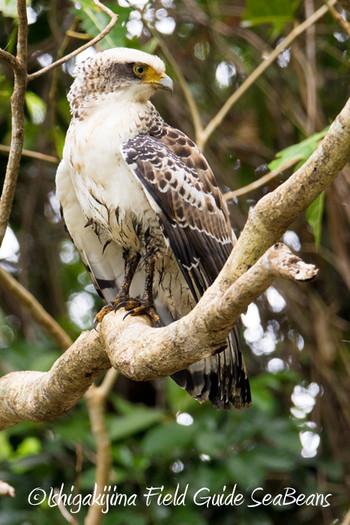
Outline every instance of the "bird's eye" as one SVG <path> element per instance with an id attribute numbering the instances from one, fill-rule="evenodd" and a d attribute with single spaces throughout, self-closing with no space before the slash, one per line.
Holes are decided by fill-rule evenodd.
<path id="1" fill-rule="evenodd" d="M 145 74 L 147 69 L 146 66 L 140 65 L 134 65 L 133 70 L 134 74 L 140 78 L 142 78 Z"/>

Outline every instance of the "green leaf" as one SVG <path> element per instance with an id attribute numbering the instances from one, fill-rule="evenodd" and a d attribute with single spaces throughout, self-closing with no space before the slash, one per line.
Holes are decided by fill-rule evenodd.
<path id="1" fill-rule="evenodd" d="M 226 463 L 227 475 L 235 479 L 241 488 L 256 487 L 261 486 L 264 478 L 264 467 L 258 464 L 255 459 L 257 453 L 254 450 L 250 451 L 245 451 L 236 456 L 228 456 Z"/>
<path id="2" fill-rule="evenodd" d="M 322 131 L 314 134 L 303 141 L 299 142 L 301 143 L 294 144 L 282 150 L 276 154 L 276 158 L 271 162 L 270 162 L 268 166 L 271 171 L 277 169 L 282 165 L 292 160 L 298 159 L 303 162 L 308 159 L 318 146 L 319 142 L 326 134 L 328 130 L 328 127 Z"/>
<path id="3" fill-rule="evenodd" d="M 45 116 L 46 110 L 46 105 L 44 101 L 37 95 L 31 91 L 27 91 L 25 97 L 26 103 L 31 119 L 34 124 L 39 124 L 43 122 Z"/>
<path id="4" fill-rule="evenodd" d="M 107 26 L 110 21 L 110 17 L 99 9 L 91 0 L 82 0 L 80 3 L 81 9 L 72 8 L 71 12 L 75 14 L 81 21 L 84 31 L 89 35 L 96 36 Z M 114 4 L 106 4 L 113 12 L 118 14 L 118 21 L 116 25 L 100 42 L 99 44 L 103 49 L 107 49 L 126 45 L 126 22 L 130 16 L 131 9 L 121 7 L 113 3 Z"/>
<path id="5" fill-rule="evenodd" d="M 54 138 L 56 150 L 60 158 L 62 158 L 63 154 L 63 150 L 65 142 L 65 134 L 62 129 L 57 126 L 56 126 L 54 130 Z"/>
<path id="6" fill-rule="evenodd" d="M 134 435 L 151 427 L 163 418 L 163 413 L 161 410 L 157 410 L 137 407 L 134 411 L 124 416 L 114 417 L 108 422 L 109 434 L 112 441 L 121 440 Z"/>
<path id="7" fill-rule="evenodd" d="M 0 12 L 2 12 L 5 17 L 8 17 L 16 19 L 18 18 L 17 11 L 17 4 L 16 0 L 0 0 Z"/>
<path id="8" fill-rule="evenodd" d="M 24 439 L 20 445 L 18 447 L 16 451 L 16 456 L 21 457 L 29 455 L 34 455 L 38 454 L 41 450 L 41 443 L 39 439 L 35 437 L 29 437 L 25 439 Z"/>
<path id="9" fill-rule="evenodd" d="M 212 431 L 208 431 L 203 432 L 199 432 L 196 436 L 195 440 L 196 444 L 196 449 L 200 452 L 208 455 L 214 457 L 222 452 L 227 444 L 227 440 L 225 434 L 218 433 L 216 430 Z"/>
<path id="10" fill-rule="evenodd" d="M 10 458 L 13 454 L 13 449 L 6 433 L 2 432 L 1 434 L 0 432 L 0 461 L 2 461 Z"/>
<path id="11" fill-rule="evenodd" d="M 261 24 L 272 24 L 277 31 L 281 31 L 285 25 L 285 24 L 294 20 L 294 13 L 300 2 L 300 0 L 289 1 L 271 0 L 246 0 L 247 8 L 243 15 L 242 27 L 249 27 Z"/>
<path id="12" fill-rule="evenodd" d="M 178 450 L 182 450 L 188 446 L 192 441 L 195 434 L 195 429 L 193 425 L 189 426 L 184 426 L 174 422 L 162 425 L 163 426 L 158 426 L 148 432 L 143 442 L 144 450 L 144 454 L 149 455 L 172 457 Z"/>
<path id="13" fill-rule="evenodd" d="M 323 191 L 307 209 L 306 212 L 306 217 L 307 221 L 311 228 L 315 239 L 315 245 L 317 250 L 319 249 L 321 240 L 322 226 L 322 221 L 324 206 L 324 197 L 325 195 Z"/>

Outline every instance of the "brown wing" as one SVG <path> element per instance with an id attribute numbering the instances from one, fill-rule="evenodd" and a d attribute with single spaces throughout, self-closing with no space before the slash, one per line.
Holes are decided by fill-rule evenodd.
<path id="1" fill-rule="evenodd" d="M 168 146 L 165 141 L 149 135 L 140 135 L 126 142 L 122 150 L 125 159 L 159 207 L 158 219 L 191 290 L 197 300 L 215 279 L 231 251 L 233 239 L 226 206 L 218 189 L 210 181 L 213 175 L 203 156 L 198 157 L 204 169 L 195 169 L 194 160 L 190 155 L 181 157 Z M 187 155 L 188 151 L 182 150 Z"/>
<path id="2" fill-rule="evenodd" d="M 157 214 L 159 222 L 196 301 L 214 281 L 230 254 L 234 240 L 226 205 L 208 163 L 197 147 L 185 134 L 163 123 L 152 128 L 149 135 L 139 135 L 127 141 L 121 148 L 124 159 L 143 185 Z M 217 408 L 228 407 L 230 402 L 239 408 L 250 403 L 250 390 L 246 372 L 239 347 L 238 327 L 234 328 L 228 340 L 228 347 L 218 354 L 193 365 L 188 370 L 179 372 L 171 376 L 194 397 L 201 401 L 209 398 Z"/>

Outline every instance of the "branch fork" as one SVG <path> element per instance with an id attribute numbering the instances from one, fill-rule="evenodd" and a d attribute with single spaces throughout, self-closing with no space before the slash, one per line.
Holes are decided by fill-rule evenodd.
<path id="1" fill-rule="evenodd" d="M 152 328 L 147 316 L 122 319 L 126 313 L 122 309 L 108 314 L 97 329 L 82 333 L 76 341 L 54 364 L 49 372 L 24 371 L 10 373 L 0 379 L 0 430 L 17 423 L 22 420 L 43 421 L 54 419 L 74 406 L 98 376 L 112 366 L 128 377 L 135 380 L 148 380 L 167 376 L 187 367 L 191 364 L 216 352 L 223 344 L 234 323 L 252 300 L 256 299 L 272 282 L 275 278 L 280 276 L 299 281 L 309 280 L 317 276 L 317 269 L 312 265 L 308 265 L 292 254 L 286 246 L 279 244 L 272 247 L 242 276 L 219 293 L 215 282 L 207 291 L 193 310 L 180 320 L 161 328 Z M 223 269 L 224 273 L 230 271 L 231 257 Z"/>

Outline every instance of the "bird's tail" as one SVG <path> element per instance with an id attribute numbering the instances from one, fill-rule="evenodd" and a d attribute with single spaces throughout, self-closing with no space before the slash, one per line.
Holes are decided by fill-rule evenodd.
<path id="1" fill-rule="evenodd" d="M 236 408 L 240 409 L 251 404 L 251 395 L 249 382 L 246 369 L 240 347 L 239 331 L 238 326 L 235 326 L 228 337 L 228 343 L 226 348 L 216 354 L 192 364 L 188 369 L 177 372 L 171 376 L 179 386 L 187 390 L 189 394 L 200 402 L 203 402 L 209 399 L 215 408 L 220 409 L 228 409 L 232 405 Z"/>

